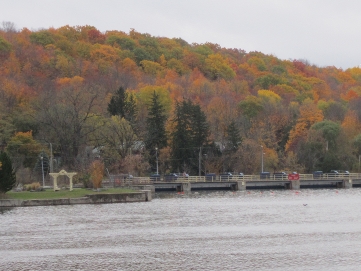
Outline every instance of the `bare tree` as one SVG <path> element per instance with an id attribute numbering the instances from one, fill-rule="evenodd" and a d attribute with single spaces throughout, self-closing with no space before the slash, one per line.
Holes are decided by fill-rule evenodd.
<path id="1" fill-rule="evenodd" d="M 42 97 L 42 100 L 35 106 L 38 113 L 36 117 L 40 125 L 40 134 L 43 140 L 54 143 L 54 151 L 60 154 L 63 164 L 73 168 L 76 163 L 76 159 L 80 153 L 80 149 L 93 144 L 92 140 L 92 136 L 97 130 L 101 128 L 101 123 L 95 121 L 101 116 L 102 110 L 105 107 L 101 89 L 96 86 L 84 86 L 78 87 L 70 86 L 60 90 L 50 92 Z"/>

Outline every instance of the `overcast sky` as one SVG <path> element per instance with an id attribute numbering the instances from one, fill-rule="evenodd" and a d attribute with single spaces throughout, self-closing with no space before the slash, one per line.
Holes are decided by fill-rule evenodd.
<path id="1" fill-rule="evenodd" d="M 17 29 L 27 28 L 31 30 L 42 28 L 83 25 L 93 25 L 101 31 L 116 30 L 127 32 L 132 28 L 141 33 L 148 33 L 154 36 L 172 37 L 179 37 L 190 43 L 200 43 L 211 42 L 227 48 L 240 48 L 247 52 L 254 51 L 270 54 L 282 59 L 303 59 L 320 67 L 329 66 L 345 69 L 361 65 L 361 35 L 360 31 L 361 23 L 361 0 L 225 0 L 221 1 L 210 0 L 94 0 L 1 0 L 0 21 L 9 21 L 14 23 Z"/>

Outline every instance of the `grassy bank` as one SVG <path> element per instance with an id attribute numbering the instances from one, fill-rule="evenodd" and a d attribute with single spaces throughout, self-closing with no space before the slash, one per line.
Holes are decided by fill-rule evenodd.
<path id="1" fill-rule="evenodd" d="M 87 189 L 79 188 L 74 188 L 74 191 L 65 190 L 55 191 L 51 190 L 47 190 L 39 192 L 34 192 L 26 191 L 18 192 L 10 191 L 6 194 L 6 198 L 11 199 L 31 200 L 34 199 L 49 199 L 70 198 L 74 198 L 83 197 L 88 194 L 111 193 L 124 193 L 135 192 L 135 190 L 119 188 L 110 188 L 99 192 Z"/>

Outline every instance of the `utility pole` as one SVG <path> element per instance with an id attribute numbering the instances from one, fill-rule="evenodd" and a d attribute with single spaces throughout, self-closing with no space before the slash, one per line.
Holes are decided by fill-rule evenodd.
<path id="1" fill-rule="evenodd" d="M 262 174 L 264 169 L 263 164 L 263 153 L 264 155 L 263 150 L 263 145 L 261 145 L 261 172 Z"/>
<path id="2" fill-rule="evenodd" d="M 52 143 L 48 143 L 50 144 L 50 173 L 54 172 L 53 171 L 53 156 Z"/>
<path id="3" fill-rule="evenodd" d="M 155 148 L 156 152 L 156 174 L 158 175 L 159 174 L 158 171 L 158 148 L 157 147 Z"/>
<path id="4" fill-rule="evenodd" d="M 202 147 L 200 147 L 199 156 L 199 176 L 201 176 L 201 165 L 202 151 Z"/>
<path id="5" fill-rule="evenodd" d="M 45 181 L 44 174 L 43 159 L 43 154 L 41 154 L 41 160 L 42 174 L 43 188 L 45 187 Z"/>
<path id="6" fill-rule="evenodd" d="M 207 158 L 207 154 L 204 154 L 205 160 L 204 158 L 205 162 L 204 161 L 205 166 L 204 164 L 204 168 L 205 176 L 207 174 L 206 171 L 206 166 Z"/>

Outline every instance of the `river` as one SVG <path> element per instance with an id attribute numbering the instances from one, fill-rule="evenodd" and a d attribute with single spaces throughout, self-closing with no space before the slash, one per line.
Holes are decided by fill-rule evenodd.
<path id="1" fill-rule="evenodd" d="M 233 192 L 229 191 L 207 192 L 192 192 L 188 194 L 166 193 L 157 193 L 151 202 L 122 204 L 82 205 L 14 208 L 0 212 L 0 270 L 132 270 L 283 270 L 361 270 L 361 189 L 325 189 L 319 190 L 305 189 L 298 191 L 287 190 L 263 191 L 256 190 Z"/>

